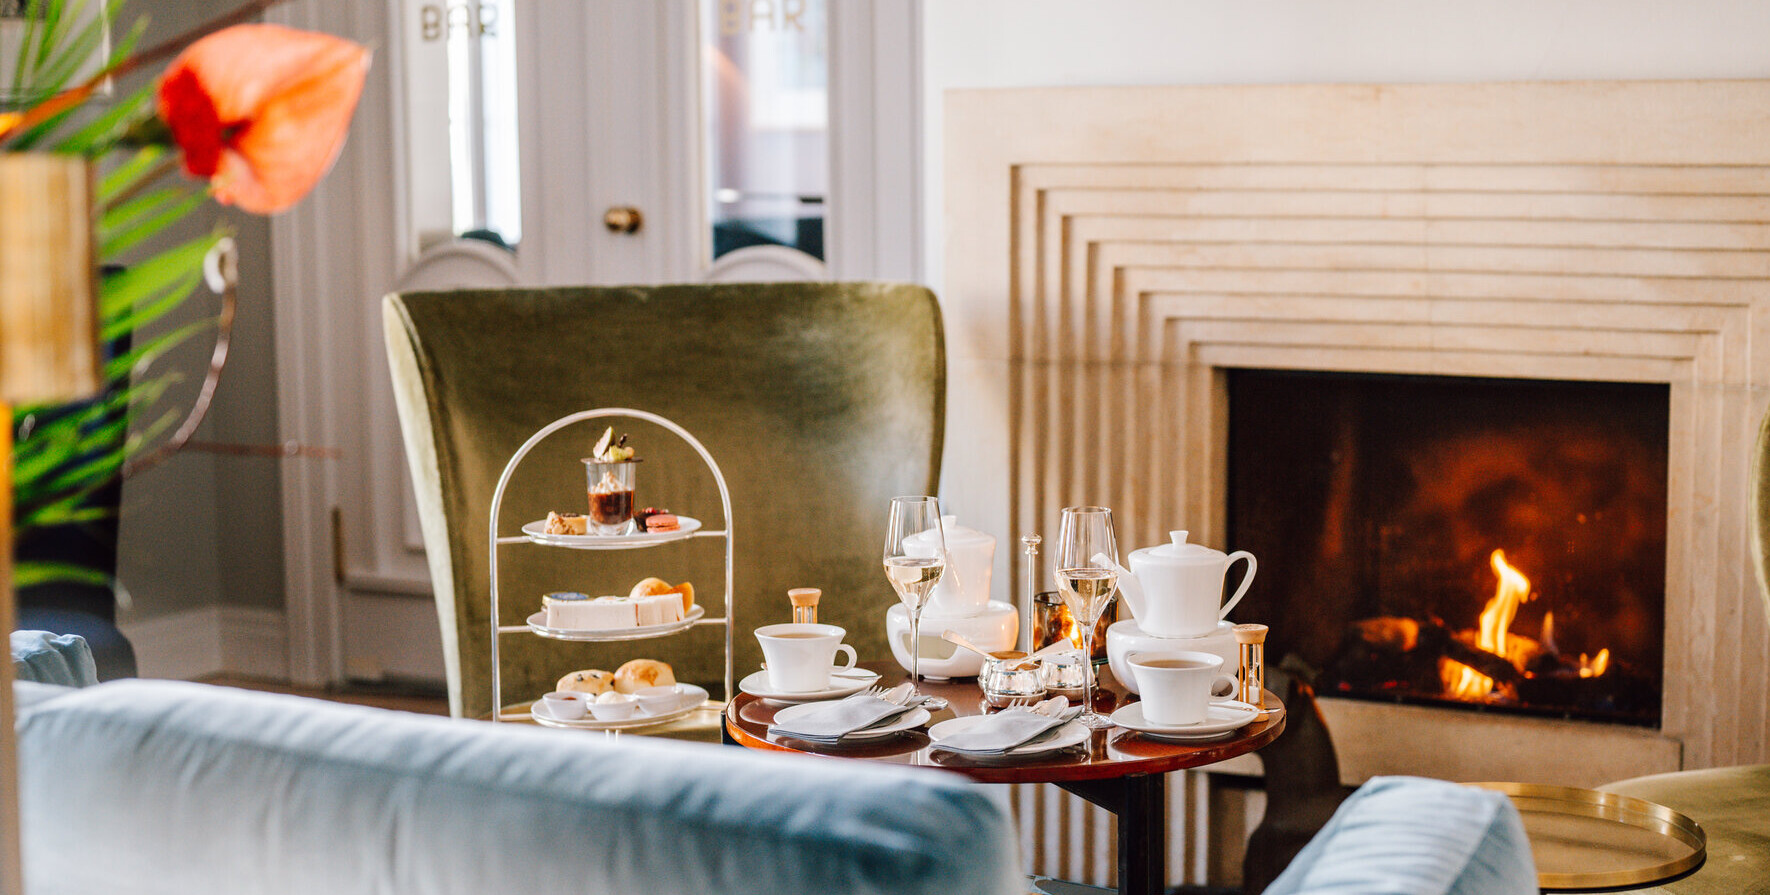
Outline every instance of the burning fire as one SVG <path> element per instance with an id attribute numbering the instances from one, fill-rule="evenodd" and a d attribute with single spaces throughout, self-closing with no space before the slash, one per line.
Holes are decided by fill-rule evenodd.
<path id="1" fill-rule="evenodd" d="M 1490 564 L 1498 580 L 1494 595 L 1481 612 L 1473 646 L 1483 651 L 1504 659 L 1521 672 L 1525 671 L 1531 659 L 1544 653 L 1555 654 L 1553 613 L 1545 613 L 1541 640 L 1535 642 L 1509 632 L 1519 606 L 1533 597 L 1529 579 L 1506 561 L 1503 550 L 1495 549 L 1490 556 Z M 1494 693 L 1495 680 L 1463 663 L 1447 658 L 1440 661 L 1440 672 L 1446 696 L 1465 701 L 1484 701 Z M 1606 647 L 1593 656 L 1581 653 L 1575 670 L 1580 678 L 1602 677 L 1608 666 L 1610 653 Z"/>
<path id="2" fill-rule="evenodd" d="M 1499 580 L 1494 594 L 1480 615 L 1476 646 L 1481 650 L 1513 660 L 1508 645 L 1508 632 L 1519 605 L 1531 599 L 1530 582 L 1523 574 L 1506 562 L 1503 550 L 1497 549 L 1490 556 L 1490 564 Z M 1480 701 L 1492 692 L 1494 680 L 1461 663 L 1446 659 L 1445 678 L 1445 692 L 1453 698 L 1470 701 Z"/>

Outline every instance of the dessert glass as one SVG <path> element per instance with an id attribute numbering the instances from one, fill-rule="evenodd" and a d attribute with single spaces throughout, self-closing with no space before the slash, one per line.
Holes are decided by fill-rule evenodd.
<path id="1" fill-rule="evenodd" d="M 633 533 L 634 488 L 636 461 L 602 462 L 585 458 L 589 506 L 587 534 L 601 536 L 617 536 Z"/>

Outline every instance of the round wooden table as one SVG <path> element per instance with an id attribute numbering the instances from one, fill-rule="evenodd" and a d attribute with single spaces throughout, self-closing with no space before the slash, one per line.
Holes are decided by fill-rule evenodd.
<path id="1" fill-rule="evenodd" d="M 750 748 L 934 768 L 960 773 L 976 781 L 994 783 L 1053 783 L 1119 816 L 1119 891 L 1128 895 L 1152 895 L 1165 891 L 1166 801 L 1165 773 L 1208 765 L 1257 750 L 1276 739 L 1284 730 L 1285 714 L 1278 698 L 1269 692 L 1264 696 L 1267 713 L 1226 739 L 1192 744 L 1158 741 L 1119 727 L 1095 731 L 1085 747 L 1012 762 L 974 758 L 935 749 L 922 728 L 879 740 L 835 746 L 770 735 L 767 730 L 777 711 L 788 705 L 740 693 L 725 708 L 725 730 L 732 742 Z M 947 698 L 950 707 L 934 713 L 929 725 L 954 717 L 989 712 L 974 678 L 943 682 L 924 680 L 920 692 Z M 1095 710 L 1106 715 L 1138 697 L 1128 693 L 1102 664 L 1095 696 Z M 893 663 L 864 663 L 881 674 L 880 684 L 890 686 L 909 677 Z"/>

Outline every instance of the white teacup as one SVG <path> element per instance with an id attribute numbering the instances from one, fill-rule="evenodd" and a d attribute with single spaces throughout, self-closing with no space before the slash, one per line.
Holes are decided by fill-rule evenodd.
<path id="1" fill-rule="evenodd" d="M 1145 721 L 1158 725 L 1181 726 L 1203 723 L 1211 702 L 1231 699 L 1236 692 L 1235 679 L 1220 673 L 1224 662 L 1222 657 L 1211 653 L 1184 651 L 1133 652 L 1126 658 L 1139 688 Z"/>
<path id="2" fill-rule="evenodd" d="M 854 648 L 841 642 L 846 634 L 845 629 L 833 625 L 791 623 L 766 626 L 754 631 L 764 653 L 770 688 L 785 693 L 808 693 L 828 689 L 834 665 L 837 652 L 844 652 L 848 661 L 840 668 L 852 668 L 857 660 Z"/>

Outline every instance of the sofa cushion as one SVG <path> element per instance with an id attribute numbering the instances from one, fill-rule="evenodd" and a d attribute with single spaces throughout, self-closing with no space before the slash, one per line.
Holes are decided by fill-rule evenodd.
<path id="1" fill-rule="evenodd" d="M 1538 891 L 1532 856 L 1520 816 L 1505 795 L 1442 781 L 1407 777 L 1376 777 L 1354 792 L 1267 891 L 1267 895 L 1329 895 L 1524 895 Z"/>
<path id="2" fill-rule="evenodd" d="M 174 681 L 119 681 L 77 691 L 20 714 L 19 733 L 25 864 L 30 895 L 124 891 L 143 893 L 484 893 L 650 895 L 681 893 L 1011 893 L 1022 884 L 1011 821 L 984 790 L 952 774 L 812 757 L 762 754 L 729 747 L 435 718 Z"/>
<path id="3" fill-rule="evenodd" d="M 97 683 L 94 659 L 85 639 L 77 635 L 59 635 L 44 631 L 21 630 L 11 632 L 10 645 L 16 680 L 76 687 L 90 686 Z"/>
<path id="4" fill-rule="evenodd" d="M 54 685 L 21 680 L 13 682 L 15 711 L 22 712 L 38 704 L 57 697 L 76 692 L 76 688 L 63 685 Z"/>

